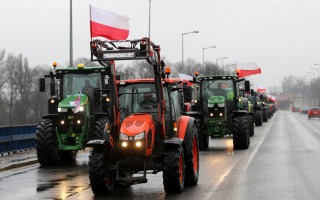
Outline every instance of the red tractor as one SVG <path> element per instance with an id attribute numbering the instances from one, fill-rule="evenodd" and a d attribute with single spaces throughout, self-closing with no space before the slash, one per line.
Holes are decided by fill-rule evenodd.
<path id="1" fill-rule="evenodd" d="M 183 191 L 185 185 L 196 185 L 199 177 L 199 159 L 197 126 L 194 118 L 182 115 L 185 101 L 190 100 L 189 92 L 184 92 L 181 80 L 167 79 L 169 72 L 164 70 L 164 62 L 160 60 L 160 47 L 154 44 L 147 38 L 136 40 L 114 41 L 91 41 L 91 61 L 97 61 L 103 65 L 109 75 L 108 108 L 109 121 L 103 131 L 103 139 L 89 141 L 87 146 L 92 148 L 89 158 L 89 175 L 91 187 L 94 194 L 106 194 L 111 192 L 114 186 L 127 186 L 147 182 L 147 173 L 155 174 L 162 171 L 164 188 L 166 193 L 179 193 Z M 154 79 L 128 80 L 124 81 L 116 80 L 115 60 L 136 60 L 143 59 L 148 61 L 154 72 Z"/>

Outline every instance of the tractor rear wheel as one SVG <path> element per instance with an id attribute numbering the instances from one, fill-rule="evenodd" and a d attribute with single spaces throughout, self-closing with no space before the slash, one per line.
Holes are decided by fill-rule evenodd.
<path id="1" fill-rule="evenodd" d="M 255 123 L 254 116 L 252 115 L 250 115 L 248 119 L 249 123 L 249 131 L 250 137 L 254 136 L 254 121 Z"/>
<path id="2" fill-rule="evenodd" d="M 45 120 L 40 121 L 37 126 L 36 129 L 36 147 L 38 162 L 39 162 L 41 166 L 48 166 L 55 165 L 59 164 L 60 160 L 60 153 L 58 141 L 57 137 L 54 130 L 54 126 L 52 120 L 47 119 L 43 119 Z"/>
<path id="3" fill-rule="evenodd" d="M 209 144 L 209 137 L 207 127 L 205 127 L 199 135 L 199 146 L 200 150 L 204 150 L 208 148 Z"/>
<path id="4" fill-rule="evenodd" d="M 263 123 L 262 115 L 262 111 L 261 110 L 257 110 L 255 113 L 255 125 L 257 126 L 261 126 Z"/>
<path id="5" fill-rule="evenodd" d="M 263 122 L 268 122 L 268 112 L 267 114 L 268 111 L 267 110 L 263 110 L 263 114 L 262 112 L 263 116 Z"/>
<path id="6" fill-rule="evenodd" d="M 100 119 L 94 123 L 93 131 L 92 132 L 90 135 L 90 140 L 101 139 L 102 139 L 103 136 L 103 132 L 106 124 L 108 120 L 106 119 L 108 118 L 103 118 L 101 119 Z"/>
<path id="7" fill-rule="evenodd" d="M 246 115 L 241 115 L 239 116 L 235 116 L 233 119 L 233 141 L 234 149 L 248 149 L 248 148 L 250 145 L 249 126 L 249 123 Z"/>
<path id="8" fill-rule="evenodd" d="M 181 146 L 177 146 L 170 149 L 164 154 L 163 163 L 163 179 L 164 189 L 166 193 L 180 193 L 182 192 L 184 188 L 185 174 L 185 164 L 183 147 Z"/>
<path id="9" fill-rule="evenodd" d="M 113 189 L 114 185 L 113 186 L 113 181 L 114 179 L 112 171 L 106 169 L 105 157 L 104 157 L 103 153 L 94 150 L 90 152 L 89 161 L 89 176 L 91 188 L 94 194 L 99 195 L 105 194 L 109 194 Z"/>
<path id="10" fill-rule="evenodd" d="M 188 185 L 192 186 L 197 184 L 198 183 L 199 173 L 199 158 L 198 139 L 197 129 L 194 125 L 192 132 L 192 136 L 191 147 L 190 149 L 187 149 L 187 151 L 191 151 L 189 155 L 190 155 L 188 159 L 187 161 L 186 159 L 186 165 L 185 180 L 185 184 Z"/>

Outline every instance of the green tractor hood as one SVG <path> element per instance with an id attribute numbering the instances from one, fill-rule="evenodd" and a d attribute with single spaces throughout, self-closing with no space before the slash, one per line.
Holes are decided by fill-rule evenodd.
<path id="1" fill-rule="evenodd" d="M 209 96 L 208 102 L 208 106 L 212 104 L 212 105 L 217 104 L 224 104 L 225 102 L 225 97 L 223 96 L 211 96 L 210 98 Z"/>

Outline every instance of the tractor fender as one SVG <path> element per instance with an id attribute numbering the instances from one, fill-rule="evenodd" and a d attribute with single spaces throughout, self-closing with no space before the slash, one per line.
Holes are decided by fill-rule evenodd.
<path id="1" fill-rule="evenodd" d="M 194 118 L 193 118 L 189 116 L 180 116 L 177 122 L 178 129 L 177 132 L 177 137 L 183 139 L 181 140 L 185 140 L 185 136 L 188 131 L 188 127 L 191 126 L 191 130 L 192 130 L 192 126 L 194 122 Z M 188 124 L 192 123 L 191 124 L 191 125 Z"/>
<path id="2" fill-rule="evenodd" d="M 164 144 L 165 142 L 165 149 L 167 150 L 178 146 L 182 146 L 183 140 L 180 138 L 171 138 L 167 140 L 165 140 Z"/>
<path id="3" fill-rule="evenodd" d="M 233 118 L 235 116 L 247 115 L 248 113 L 248 111 L 246 110 L 236 110 L 238 111 L 233 111 L 232 114 Z"/>
<path id="4" fill-rule="evenodd" d="M 98 147 L 107 146 L 108 142 L 105 140 L 91 140 L 87 143 L 86 147 L 94 147 L 92 148 Z"/>

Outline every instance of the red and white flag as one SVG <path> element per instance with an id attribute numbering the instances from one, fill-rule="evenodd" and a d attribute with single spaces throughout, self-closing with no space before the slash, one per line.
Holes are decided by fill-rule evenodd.
<path id="1" fill-rule="evenodd" d="M 129 18 L 125 17 L 126 16 L 121 16 L 109 11 L 103 10 L 93 7 L 90 4 L 90 22 L 91 38 L 100 36 L 106 38 L 110 40 L 126 40 L 129 34 Z"/>
<path id="2" fill-rule="evenodd" d="M 256 63 L 252 62 L 246 63 L 238 61 L 236 63 L 237 67 L 236 72 L 239 78 L 242 78 L 248 76 L 257 74 L 261 74 L 261 69 Z"/>

